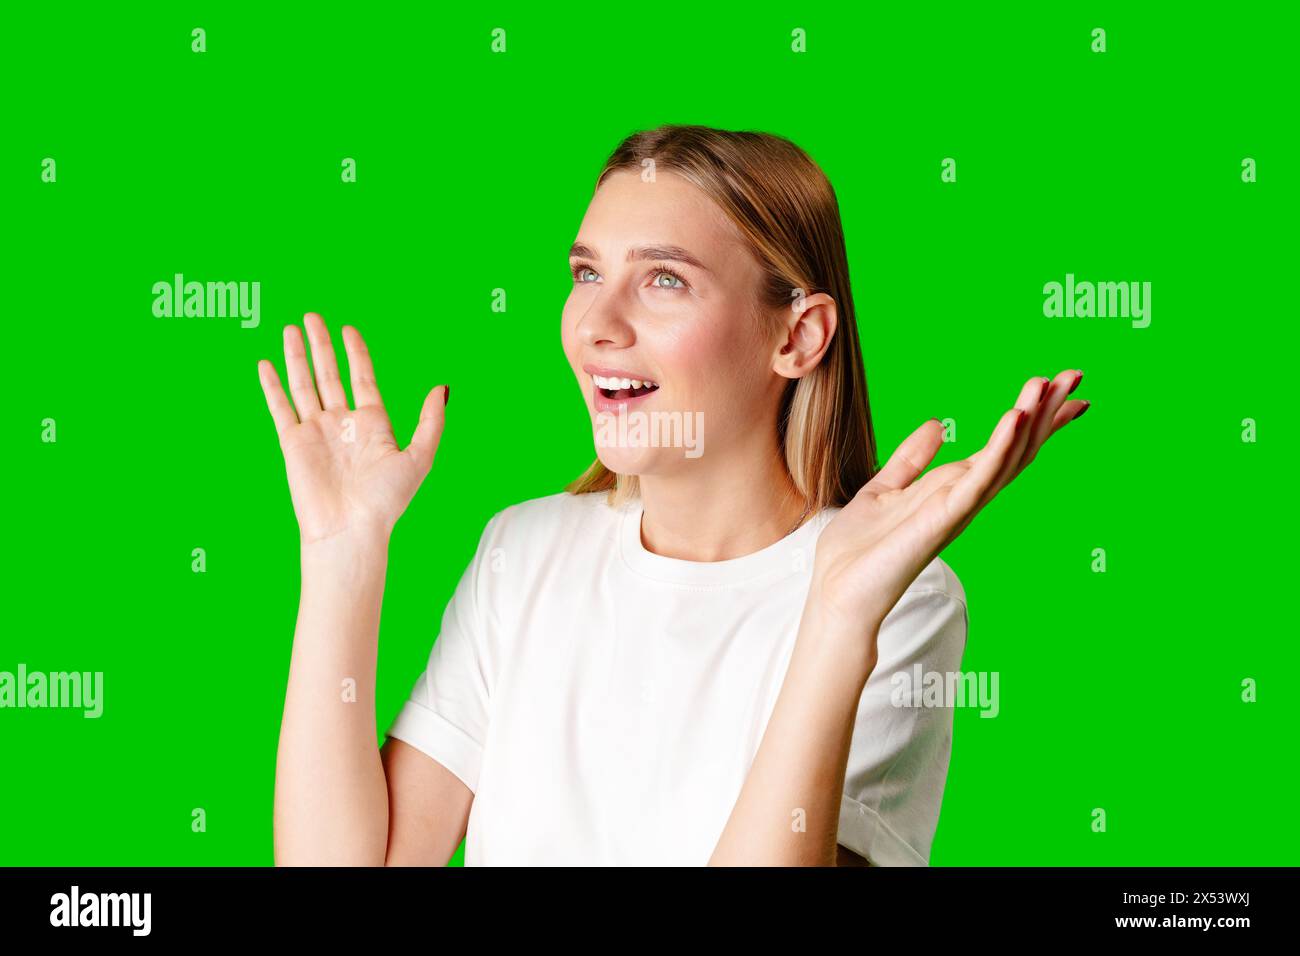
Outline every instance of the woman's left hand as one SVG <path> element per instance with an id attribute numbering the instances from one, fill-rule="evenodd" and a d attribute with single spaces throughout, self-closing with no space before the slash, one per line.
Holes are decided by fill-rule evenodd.
<path id="1" fill-rule="evenodd" d="M 1025 384 L 1014 407 L 1003 415 L 986 445 L 968 458 L 941 466 L 919 477 L 942 445 L 943 426 L 934 418 L 919 427 L 899 447 L 886 464 L 829 523 L 818 539 L 809 604 L 821 621 L 850 642 L 861 641 L 853 651 L 867 650 L 867 662 L 873 669 L 876 661 L 875 639 L 880 624 L 924 568 L 961 533 L 979 511 L 1031 462 L 1045 441 L 1061 427 L 1082 413 L 1089 403 L 1065 398 L 1077 387 L 1083 372 L 1068 369 L 1051 381 L 1039 376 Z"/>

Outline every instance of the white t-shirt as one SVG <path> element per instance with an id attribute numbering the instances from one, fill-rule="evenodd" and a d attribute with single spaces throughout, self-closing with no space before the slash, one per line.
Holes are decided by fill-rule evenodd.
<path id="1" fill-rule="evenodd" d="M 708 862 L 743 786 L 788 667 L 809 585 L 817 536 L 838 509 L 819 512 L 793 533 L 760 551 L 721 562 L 693 562 L 654 554 L 641 543 L 641 500 L 613 509 L 602 494 L 559 493 L 510 506 L 491 518 L 446 610 L 426 667 L 387 733 L 435 758 L 474 791 L 466 838 L 465 865 L 703 865 Z M 949 764 L 953 713 L 950 707 L 898 707 L 890 676 L 901 670 L 958 671 L 968 626 L 963 588 L 947 564 L 935 558 L 897 603 L 880 630 L 878 661 L 859 703 L 839 821 L 838 842 L 878 865 L 927 865 Z"/>

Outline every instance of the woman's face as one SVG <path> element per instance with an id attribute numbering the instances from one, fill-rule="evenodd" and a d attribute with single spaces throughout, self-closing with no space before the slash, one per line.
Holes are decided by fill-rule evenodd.
<path id="1" fill-rule="evenodd" d="M 574 286 L 563 308 L 562 335 L 564 348 L 591 413 L 599 458 L 608 469 L 623 474 L 670 474 L 707 449 L 709 456 L 722 455 L 744 443 L 754 444 L 758 428 L 775 443 L 775 416 L 785 378 L 774 372 L 773 357 L 780 345 L 770 323 L 759 313 L 758 296 L 763 271 L 719 208 L 696 187 L 674 173 L 659 172 L 654 182 L 644 182 L 638 173 L 623 171 L 611 175 L 595 194 L 582 221 L 570 258 Z M 679 413 L 676 433 L 665 413 Z M 693 439 L 698 449 L 682 447 Z M 665 447 L 676 435 L 677 447 Z"/>

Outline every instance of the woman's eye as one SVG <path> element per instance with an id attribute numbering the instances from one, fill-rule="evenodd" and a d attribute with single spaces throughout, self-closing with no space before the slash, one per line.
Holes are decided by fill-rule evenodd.
<path id="1" fill-rule="evenodd" d="M 656 274 L 654 282 L 657 287 L 667 289 L 676 289 L 685 288 L 685 283 L 680 277 L 669 271 L 661 271 Z"/>
<path id="2" fill-rule="evenodd" d="M 661 268 L 654 273 L 652 283 L 655 287 L 667 290 L 686 290 L 688 286 L 684 279 L 673 271 Z M 590 284 L 599 280 L 599 273 L 589 266 L 579 264 L 570 269 L 577 284 Z"/>

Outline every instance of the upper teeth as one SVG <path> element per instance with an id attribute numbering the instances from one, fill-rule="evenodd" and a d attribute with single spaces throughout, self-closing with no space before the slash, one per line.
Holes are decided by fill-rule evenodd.
<path id="1" fill-rule="evenodd" d="M 647 380 L 643 381 L 636 379 L 607 377 L 593 374 L 593 379 L 598 387 L 611 390 L 624 389 L 638 389 L 644 387 L 658 387 L 658 383 Z"/>

